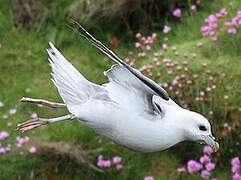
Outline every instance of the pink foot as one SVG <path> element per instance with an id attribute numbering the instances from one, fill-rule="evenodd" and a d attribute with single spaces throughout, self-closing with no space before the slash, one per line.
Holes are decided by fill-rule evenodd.
<path id="1" fill-rule="evenodd" d="M 38 119 L 32 119 L 27 121 L 23 123 L 18 124 L 17 129 L 18 130 L 22 131 L 23 132 L 31 130 L 40 126 L 48 124 L 48 123 L 49 122 L 44 119 L 36 118 Z"/>

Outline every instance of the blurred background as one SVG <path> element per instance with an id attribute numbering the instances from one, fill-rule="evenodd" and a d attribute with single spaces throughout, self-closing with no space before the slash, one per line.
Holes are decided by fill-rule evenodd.
<path id="1" fill-rule="evenodd" d="M 241 4 L 239 0 L 97 0 L 13 0 L 5 1 L 1 0 L 0 5 L 0 161 L 0 179 L 143 179 L 147 180 L 160 179 L 230 179 L 240 180 L 241 132 L 241 33 Z M 212 153 L 208 146 L 187 142 L 181 143 L 168 150 L 156 153 L 146 154 L 135 152 L 118 145 L 98 135 L 78 122 L 62 122 L 37 129 L 30 132 L 23 133 L 15 131 L 17 124 L 31 118 L 38 117 L 56 117 L 67 113 L 63 110 L 50 109 L 33 105 L 20 104 L 19 99 L 23 96 L 47 99 L 53 101 L 62 102 L 51 80 L 50 69 L 48 63 L 46 49 L 50 40 L 64 55 L 87 79 L 96 83 L 103 83 L 107 81 L 102 72 L 111 67 L 111 62 L 105 56 L 66 26 L 72 18 L 80 23 L 100 40 L 115 51 L 120 57 L 146 75 L 162 85 L 176 102 L 183 107 L 199 112 L 208 118 L 213 127 L 213 133 L 217 137 L 221 147 L 219 153 Z"/>

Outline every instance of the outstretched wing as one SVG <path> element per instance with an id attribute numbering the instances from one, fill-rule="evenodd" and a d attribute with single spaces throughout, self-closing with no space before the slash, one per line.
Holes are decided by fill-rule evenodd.
<path id="1" fill-rule="evenodd" d="M 141 81 L 143 85 L 141 86 L 145 86 L 148 87 L 149 91 L 151 91 L 153 95 L 157 95 L 164 99 L 165 100 L 169 100 L 169 97 L 166 91 L 156 83 L 152 80 L 143 75 L 138 71 L 123 61 L 115 54 L 109 49 L 105 46 L 99 41 L 97 40 L 80 25 L 77 22 L 73 21 L 71 25 L 70 23 L 70 27 L 79 32 L 81 36 L 85 37 L 89 42 L 100 50 L 105 54 L 111 59 L 115 62 L 121 66 L 125 67 L 131 74 Z"/>
<path id="2" fill-rule="evenodd" d="M 78 114 L 79 108 L 80 105 L 91 99 L 110 100 L 107 90 L 101 86 L 93 83 L 84 78 L 84 76 L 78 72 L 78 71 L 73 65 L 69 63 L 61 53 L 56 49 L 52 43 L 49 43 L 49 47 L 47 50 L 49 57 L 50 67 L 51 65 L 53 79 L 52 79 L 54 83 L 57 88 L 60 95 L 67 106 L 68 110 L 73 114 Z"/>
<path id="3" fill-rule="evenodd" d="M 106 72 L 106 76 L 107 76 L 110 82 L 104 85 L 108 92 L 110 97 L 117 102 L 123 103 L 123 106 L 128 106 L 128 108 L 133 107 L 136 109 L 152 112 L 156 111 L 157 112 L 161 112 L 161 109 L 158 103 L 155 103 L 153 96 L 158 96 L 165 101 L 169 101 L 169 97 L 166 91 L 156 83 L 142 74 L 142 73 L 132 67 L 123 61 L 115 54 L 109 49 L 105 46 L 99 41 L 97 40 L 90 34 L 80 25 L 75 21 L 69 26 L 79 32 L 81 36 L 85 37 L 89 42 L 100 50 L 116 63 L 118 64 L 111 67 L 112 68 Z"/>

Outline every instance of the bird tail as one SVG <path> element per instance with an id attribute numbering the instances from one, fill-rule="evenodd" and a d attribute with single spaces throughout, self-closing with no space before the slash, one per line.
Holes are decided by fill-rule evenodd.
<path id="1" fill-rule="evenodd" d="M 100 86 L 90 82 L 81 74 L 79 72 L 74 66 L 67 61 L 64 57 L 54 46 L 50 41 L 48 50 L 46 51 L 48 52 L 50 65 L 52 69 L 52 80 L 54 84 L 57 88 L 60 95 L 67 106 L 68 110 L 74 115 L 78 115 L 78 110 L 81 104 L 85 103 L 87 101 L 92 98 L 107 98 L 107 92 L 104 88 Z"/>

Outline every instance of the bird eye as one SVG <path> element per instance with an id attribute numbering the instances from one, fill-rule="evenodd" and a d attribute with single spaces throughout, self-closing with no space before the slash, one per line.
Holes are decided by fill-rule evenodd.
<path id="1" fill-rule="evenodd" d="M 207 130 L 205 126 L 201 125 L 200 127 L 199 125 L 199 130 L 204 131 L 206 131 Z"/>

